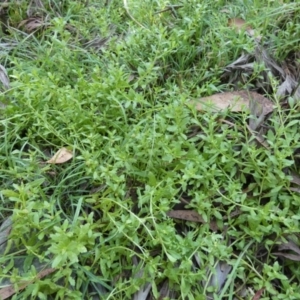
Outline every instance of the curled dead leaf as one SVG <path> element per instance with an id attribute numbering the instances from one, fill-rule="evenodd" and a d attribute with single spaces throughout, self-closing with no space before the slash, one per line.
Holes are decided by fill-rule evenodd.
<path id="1" fill-rule="evenodd" d="M 41 27 L 45 26 L 45 23 L 41 17 L 31 17 L 29 18 L 24 20 L 19 23 L 18 28 L 24 28 L 25 32 L 30 33 L 31 33 L 37 30 L 43 28 Z"/>
<path id="2" fill-rule="evenodd" d="M 53 157 L 47 161 L 47 163 L 54 164 L 61 164 L 70 160 L 71 158 L 72 160 L 73 155 L 72 151 L 68 150 L 67 148 L 63 147 L 55 153 Z"/>

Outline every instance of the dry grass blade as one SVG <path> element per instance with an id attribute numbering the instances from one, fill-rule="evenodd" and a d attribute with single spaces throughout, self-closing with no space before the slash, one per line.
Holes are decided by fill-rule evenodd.
<path id="1" fill-rule="evenodd" d="M 208 275 L 209 281 L 207 282 L 203 281 L 203 285 L 206 286 L 213 287 L 218 291 L 220 290 L 226 280 L 228 275 L 231 271 L 232 270 L 232 266 L 231 266 L 224 261 L 218 261 L 215 265 L 213 272 L 212 271 L 208 271 Z M 213 294 L 208 293 L 208 299 L 213 298 Z"/>
<path id="2" fill-rule="evenodd" d="M 5 90 L 6 90 L 10 88 L 10 83 L 9 78 L 7 74 L 6 70 L 4 66 L 0 65 L 0 80 L 3 85 Z"/>
<path id="3" fill-rule="evenodd" d="M 280 97 L 284 97 L 286 94 L 291 95 L 291 94 L 295 87 L 297 87 L 298 83 L 292 76 L 288 75 L 287 75 L 285 79 L 282 83 L 278 88 L 276 94 Z"/>
<path id="4" fill-rule="evenodd" d="M 268 73 L 270 72 L 274 77 L 278 78 L 281 82 L 286 79 L 287 74 L 283 69 L 281 65 L 276 62 L 264 47 L 260 45 L 260 37 L 255 38 L 256 44 L 255 50 L 253 54 L 244 54 L 234 62 L 225 67 L 223 76 L 221 77 L 227 80 L 231 83 L 237 86 L 239 83 L 246 84 L 249 76 L 253 74 L 254 70 L 254 62 L 261 64 L 265 66 L 265 70 L 260 73 L 261 76 L 255 82 L 256 88 L 261 88 L 264 90 L 272 89 L 272 85 L 270 81 L 270 77 Z"/>
<path id="5" fill-rule="evenodd" d="M 158 300 L 162 300 L 168 297 L 169 297 L 170 292 L 169 285 L 169 281 L 167 280 L 165 280 L 161 288 L 160 289 L 159 296 Z"/>
<path id="6" fill-rule="evenodd" d="M 242 54 L 237 60 L 230 64 L 225 67 L 225 71 L 231 72 L 230 71 L 234 70 L 232 69 L 253 70 L 253 63 L 249 63 L 250 59 L 251 61 L 251 56 L 248 54 Z M 246 67 L 245 67 L 246 65 L 250 65 Z"/>
<path id="7" fill-rule="evenodd" d="M 175 10 L 176 9 L 178 9 L 184 6 L 182 5 L 167 5 L 165 8 L 159 11 L 155 12 L 155 14 L 158 14 L 163 13 L 168 11 L 172 11 L 171 12 L 174 17 L 177 17 Z"/>
<path id="8" fill-rule="evenodd" d="M 278 76 L 278 75 L 282 78 L 286 78 L 286 74 L 282 68 L 271 56 L 264 47 L 263 47 L 259 45 L 256 48 L 255 55 L 256 61 L 262 63 L 271 71 L 274 76 Z"/>
<path id="9" fill-rule="evenodd" d="M 293 261 L 300 261 L 300 255 L 290 254 L 286 253 L 276 252 L 272 254 L 280 257 L 283 257 Z"/>
<path id="10" fill-rule="evenodd" d="M 135 19 L 131 14 L 129 10 L 128 4 L 127 0 L 123 0 L 123 2 L 124 8 L 127 14 L 130 18 L 131 20 L 132 18 L 132 22 L 133 20 L 136 24 L 145 29 L 147 29 L 147 28 Z"/>
<path id="11" fill-rule="evenodd" d="M 139 290 L 134 294 L 133 299 L 134 300 L 146 300 L 151 289 L 152 285 L 151 283 L 147 283 L 142 286 L 141 286 L 140 290 Z M 144 273 L 144 270 L 142 269 L 133 277 L 138 278 L 139 278 L 143 277 Z M 133 261 L 133 265 L 137 265 L 138 264 L 138 260 L 137 257 L 134 256 L 132 259 Z"/>
<path id="12" fill-rule="evenodd" d="M 110 39 L 110 37 L 106 37 L 102 38 L 101 37 L 97 37 L 92 40 L 85 43 L 84 46 L 86 48 L 92 48 L 98 51 L 106 45 Z"/>
<path id="13" fill-rule="evenodd" d="M 31 17 L 38 14 L 43 11 L 45 10 L 44 6 L 41 0 L 31 0 L 26 13 L 27 13 L 27 17 Z"/>
<path id="14" fill-rule="evenodd" d="M 2 300 L 10 298 L 11 296 L 20 291 L 24 289 L 29 285 L 35 281 L 33 280 L 29 280 L 31 281 L 27 281 L 21 282 L 19 288 L 16 290 L 14 287 L 14 285 L 10 285 L 5 287 L 0 290 L 0 299 Z M 36 279 L 40 279 L 56 271 L 56 269 L 50 268 L 42 271 L 37 274 Z"/>

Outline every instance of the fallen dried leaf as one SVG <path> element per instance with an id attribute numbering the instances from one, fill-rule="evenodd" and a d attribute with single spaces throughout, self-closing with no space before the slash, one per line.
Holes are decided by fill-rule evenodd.
<path id="1" fill-rule="evenodd" d="M 0 80 L 2 83 L 5 89 L 9 89 L 10 87 L 10 83 L 9 78 L 6 71 L 5 67 L 0 64 Z"/>
<path id="2" fill-rule="evenodd" d="M 197 212 L 190 210 L 172 210 L 168 212 L 167 211 L 167 215 L 172 218 L 180 219 L 188 221 L 203 223 L 203 224 L 206 223 L 202 217 Z"/>
<path id="3" fill-rule="evenodd" d="M 289 250 L 295 252 L 296 254 L 287 253 L 283 252 L 280 252 L 273 253 L 274 255 L 286 258 L 293 261 L 300 261 L 300 248 L 294 242 L 290 241 L 289 242 L 280 244 L 278 247 L 278 250 L 280 251 L 285 250 Z"/>
<path id="4" fill-rule="evenodd" d="M 69 161 L 71 158 L 72 160 L 73 155 L 72 151 L 68 150 L 67 148 L 63 147 L 55 153 L 53 157 L 49 160 L 48 159 L 47 163 L 54 164 L 60 164 Z"/>
<path id="5" fill-rule="evenodd" d="M 300 186 L 300 178 L 296 173 L 292 173 L 291 176 L 292 177 L 290 181 L 291 182 Z"/>
<path id="6" fill-rule="evenodd" d="M 297 87 L 298 83 L 294 78 L 289 75 L 287 75 L 285 79 L 282 83 L 278 88 L 276 93 L 278 97 L 283 97 L 287 95 L 291 95 L 294 88 Z"/>
<path id="7" fill-rule="evenodd" d="M 89 41 L 86 43 L 84 45 L 85 48 L 93 48 L 98 51 L 102 48 L 109 42 L 110 38 L 111 37 L 106 37 L 100 38 L 102 37 L 97 37 L 90 41 Z"/>
<path id="8" fill-rule="evenodd" d="M 263 292 L 264 292 L 265 288 L 262 288 L 256 292 L 252 299 L 253 300 L 259 300 L 260 299 Z"/>
<path id="9" fill-rule="evenodd" d="M 209 278 L 208 284 L 204 279 L 203 284 L 205 286 L 210 286 L 219 291 L 224 284 L 226 280 L 228 275 L 231 271 L 232 270 L 232 266 L 228 264 L 224 261 L 218 261 L 213 271 L 209 269 L 207 271 L 207 278 Z M 213 299 L 213 294 L 208 293 L 211 298 L 208 299 Z"/>
<path id="10" fill-rule="evenodd" d="M 41 19 L 43 18 L 37 17 L 31 17 L 29 18 L 24 20 L 19 23 L 18 28 L 24 27 L 25 32 L 30 33 L 39 29 L 45 25 L 45 22 Z"/>
<path id="11" fill-rule="evenodd" d="M 255 58 L 258 63 L 263 63 L 269 71 L 271 71 L 274 76 L 278 77 L 279 74 L 281 76 L 281 78 L 285 78 L 286 74 L 284 70 L 282 68 L 269 53 L 263 46 L 258 45 L 255 50 Z"/>
<path id="12" fill-rule="evenodd" d="M 0 290 L 0 299 L 2 300 L 6 299 L 10 297 L 21 290 L 22 290 L 35 281 L 33 280 L 29 281 L 25 281 L 21 283 L 18 290 L 15 290 L 14 285 L 15 284 L 10 285 L 5 287 Z M 56 269 L 50 268 L 42 271 L 37 274 L 36 279 L 40 279 L 48 275 L 49 274 L 53 273 Z"/>
<path id="13" fill-rule="evenodd" d="M 245 111 L 249 111 L 251 103 L 255 102 L 255 112 L 258 117 L 262 114 L 265 115 L 273 111 L 273 104 L 270 100 L 259 94 L 255 92 L 243 90 L 239 91 L 220 93 L 216 94 L 207 97 L 203 97 L 196 101 L 189 102 L 196 105 L 196 109 L 200 111 L 206 110 L 204 108 L 210 107 L 216 111 L 223 110 L 227 108 L 234 112 Z"/>
<path id="14" fill-rule="evenodd" d="M 203 218 L 203 217 L 196 212 L 191 210 L 172 210 L 168 212 L 167 211 L 167 215 L 172 218 L 178 219 L 205 224 L 207 223 Z M 211 221 L 210 226 L 211 230 L 216 231 L 218 230 L 216 223 L 212 222 Z"/>
<path id="15" fill-rule="evenodd" d="M 246 30 L 250 36 L 254 36 L 255 32 L 254 31 L 251 27 L 247 25 L 246 21 L 240 18 L 233 18 L 228 20 L 228 26 L 233 28 L 239 32 L 242 30 Z"/>
<path id="16" fill-rule="evenodd" d="M 245 20 L 244 20 L 240 18 L 233 18 L 228 20 L 228 26 L 231 27 L 232 27 L 236 29 L 242 29 L 246 28 L 246 24 Z"/>
<path id="17" fill-rule="evenodd" d="M 300 261 L 300 255 L 290 254 L 286 253 L 276 252 L 277 253 L 272 253 L 277 256 L 286 258 L 293 261 Z"/>
<path id="18" fill-rule="evenodd" d="M 295 252 L 300 255 L 300 249 L 294 242 L 290 241 L 289 242 L 281 244 L 282 245 L 279 245 L 278 249 L 281 250 L 291 250 Z"/>

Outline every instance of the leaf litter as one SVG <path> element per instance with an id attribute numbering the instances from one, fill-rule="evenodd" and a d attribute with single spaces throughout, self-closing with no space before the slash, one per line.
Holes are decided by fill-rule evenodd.
<path id="1" fill-rule="evenodd" d="M 285 258 L 292 261 L 300 261 L 300 249 L 298 245 L 297 245 L 292 241 L 287 241 L 289 242 L 285 242 L 279 245 L 278 248 L 279 251 L 273 253 L 273 255 L 277 255 L 276 256 Z M 285 252 L 287 251 L 292 251 L 290 252 Z"/>
<path id="2" fill-rule="evenodd" d="M 201 215 L 196 212 L 192 210 L 172 210 L 168 212 L 167 211 L 167 215 L 172 218 L 177 219 L 194 222 L 205 224 L 207 223 Z M 213 222 L 212 221 L 209 225 L 212 231 L 217 231 L 217 224 Z"/>
<path id="3" fill-rule="evenodd" d="M 73 152 L 70 150 L 64 147 L 60 149 L 53 155 L 52 159 L 51 157 L 48 161 L 45 161 L 50 164 L 61 164 L 66 162 L 72 159 L 73 157 Z"/>
<path id="4" fill-rule="evenodd" d="M 226 109 L 235 112 L 247 111 L 251 110 L 251 113 L 256 116 L 260 116 L 261 114 L 266 115 L 273 111 L 274 104 L 270 100 L 256 92 L 249 91 L 245 90 L 240 90 L 242 91 L 238 91 L 219 93 L 215 94 L 211 96 L 203 97 L 196 101 L 190 102 L 195 105 L 197 110 L 201 111 L 210 108 L 215 111 L 220 111 Z"/>
<path id="5" fill-rule="evenodd" d="M 29 17 L 29 18 L 24 20 L 19 23 L 18 28 L 22 28 L 24 29 L 26 33 L 32 33 L 38 30 L 46 27 L 47 23 L 42 17 L 38 17 L 36 16 L 34 17 Z"/>

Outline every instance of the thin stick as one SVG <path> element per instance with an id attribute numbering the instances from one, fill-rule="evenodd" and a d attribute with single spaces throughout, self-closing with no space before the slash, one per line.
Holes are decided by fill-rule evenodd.
<path id="1" fill-rule="evenodd" d="M 128 6 L 127 0 L 123 0 L 124 8 L 128 16 L 136 23 L 141 27 L 145 29 L 147 29 L 145 26 L 140 23 L 130 14 Z"/>

